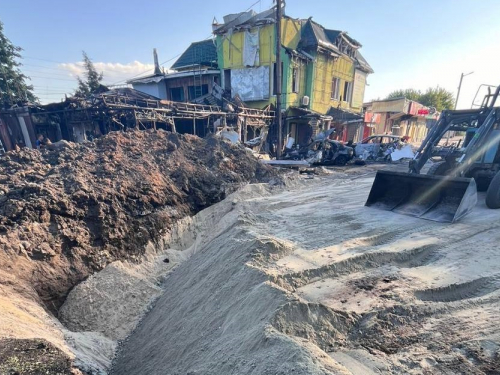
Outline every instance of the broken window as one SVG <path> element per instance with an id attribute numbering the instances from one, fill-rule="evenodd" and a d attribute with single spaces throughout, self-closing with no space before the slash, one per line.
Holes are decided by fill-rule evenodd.
<path id="1" fill-rule="evenodd" d="M 292 70 L 292 92 L 294 93 L 298 93 L 299 91 L 299 83 L 300 79 L 299 74 L 299 68 L 295 66 Z"/>
<path id="2" fill-rule="evenodd" d="M 331 91 L 331 99 L 334 100 L 339 100 L 340 88 L 340 79 L 335 77 L 332 78 Z"/>
<path id="3" fill-rule="evenodd" d="M 224 69 L 224 88 L 227 92 L 231 92 L 231 71 L 230 69 L 226 69 L 225 71 Z"/>
<path id="4" fill-rule="evenodd" d="M 183 102 L 185 100 L 184 95 L 184 88 L 182 87 L 178 87 L 174 88 L 171 88 L 170 91 L 170 100 L 175 101 Z"/>
<path id="5" fill-rule="evenodd" d="M 352 97 L 352 82 L 350 82 L 346 81 L 344 84 L 344 92 L 343 101 L 346 102 L 350 102 Z"/>

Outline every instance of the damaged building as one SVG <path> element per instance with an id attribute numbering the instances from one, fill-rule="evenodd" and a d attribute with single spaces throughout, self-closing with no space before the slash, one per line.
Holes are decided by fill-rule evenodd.
<path id="1" fill-rule="evenodd" d="M 41 134 L 53 141 L 64 139 L 77 142 L 87 141 L 111 131 L 133 128 L 161 128 L 182 133 L 191 133 L 202 137 L 209 133 L 230 129 L 237 133 L 240 141 L 270 150 L 277 144 L 277 128 L 275 124 L 276 92 L 277 84 L 281 85 L 283 133 L 288 139 L 283 143 L 305 146 L 320 132 L 335 128 L 331 137 L 345 142 L 358 139 L 363 133 L 363 100 L 367 76 L 374 71 L 360 53 L 361 44 L 345 32 L 326 28 L 310 19 L 295 19 L 285 15 L 281 20 L 281 49 L 282 72 L 281 83 L 276 82 L 276 8 L 259 13 L 250 11 L 224 16 L 224 23 L 212 22 L 214 38 L 192 43 L 166 73 L 159 67 L 157 54 L 154 50 L 155 69 L 153 74 L 133 79 L 126 82 L 134 88 L 115 89 L 86 99 L 69 98 L 63 102 L 40 106 L 36 105 L 5 111 L 0 115 L 0 136 L 5 149 L 11 149 L 17 145 L 31 147 L 35 144 L 37 135 Z"/>
<path id="2" fill-rule="evenodd" d="M 113 131 L 123 131 L 129 129 L 162 129 L 174 132 L 194 134 L 203 137 L 209 133 L 215 133 L 229 127 L 239 130 L 239 134 L 249 126 L 258 126 L 267 129 L 274 117 L 274 112 L 248 108 L 237 104 L 225 106 L 231 110 L 223 110 L 222 106 L 206 104 L 163 100 L 151 95 L 129 88 L 120 88 L 97 94 L 85 99 L 76 97 L 68 98 L 63 102 L 44 105 L 36 105 L 32 104 L 17 108 L 12 108 L 0 112 L 0 138 L 3 152 L 19 147 L 35 148 L 37 136 L 42 135 L 53 143 L 62 139 L 78 143 L 92 140 Z M 261 148 L 265 141 L 264 137 L 255 146 Z"/>
<path id="3" fill-rule="evenodd" d="M 374 134 L 389 134 L 401 136 L 407 136 L 413 142 L 422 142 L 426 136 L 428 131 L 436 122 L 440 114 L 435 108 L 430 108 L 422 104 L 404 97 L 369 102 L 364 104 L 365 112 L 363 131 L 363 139 Z"/>
<path id="4" fill-rule="evenodd" d="M 335 137 L 343 141 L 354 140 L 363 124 L 363 100 L 367 75 L 374 72 L 359 51 L 362 45 L 343 31 L 327 29 L 310 19 L 294 19 L 284 15 L 281 24 L 282 96 L 282 106 L 285 110 L 284 117 L 284 133 L 293 138 L 299 146 L 307 144 L 314 135 L 330 128 L 336 128 Z M 276 105 L 276 54 L 275 50 L 276 18 L 274 8 L 258 14 L 252 11 L 225 16 L 223 24 L 213 23 L 213 31 L 215 35 L 218 54 L 218 65 L 221 72 L 221 86 L 232 96 L 238 95 L 249 107 L 260 108 Z"/>

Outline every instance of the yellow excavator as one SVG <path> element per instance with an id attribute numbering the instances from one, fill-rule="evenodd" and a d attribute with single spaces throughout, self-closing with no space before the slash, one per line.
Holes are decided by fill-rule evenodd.
<path id="1" fill-rule="evenodd" d="M 490 86 L 479 108 L 464 110 L 444 110 L 435 125 L 431 128 L 427 136 L 410 162 L 408 174 L 388 171 L 378 171 L 365 205 L 380 209 L 440 222 L 455 222 L 471 211 L 477 203 L 477 191 L 486 191 L 486 205 L 490 208 L 500 208 L 500 107 L 495 107 L 500 91 L 500 85 L 493 91 Z M 450 147 L 443 147 L 438 144 L 448 131 L 464 132 L 464 141 Z M 434 162 L 425 175 L 420 173 L 424 165 L 432 158 Z"/>

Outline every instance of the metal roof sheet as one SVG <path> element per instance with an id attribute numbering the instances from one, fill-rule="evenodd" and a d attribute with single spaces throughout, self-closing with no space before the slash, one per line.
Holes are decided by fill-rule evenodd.
<path id="1" fill-rule="evenodd" d="M 213 67 L 217 67 L 217 52 L 216 47 L 212 39 L 201 41 L 192 43 L 177 60 L 172 66 L 171 68 L 176 70 L 197 65 L 208 66 Z"/>

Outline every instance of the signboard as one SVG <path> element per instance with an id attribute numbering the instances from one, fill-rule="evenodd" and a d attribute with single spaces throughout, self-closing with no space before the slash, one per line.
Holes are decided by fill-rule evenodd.
<path id="1" fill-rule="evenodd" d="M 381 115 L 380 113 L 376 113 L 366 112 L 364 118 L 364 122 L 367 123 L 376 123 L 376 124 L 380 123 Z"/>
<path id="2" fill-rule="evenodd" d="M 392 100 L 374 101 L 372 105 L 372 111 L 377 113 L 390 112 L 401 112 L 408 113 L 408 108 L 407 101 L 404 97 L 400 99 Z"/>
<path id="3" fill-rule="evenodd" d="M 359 70 L 355 70 L 353 90 L 351 104 L 351 108 L 361 109 L 363 104 L 365 88 L 366 84 L 366 78 L 367 74 Z"/>

